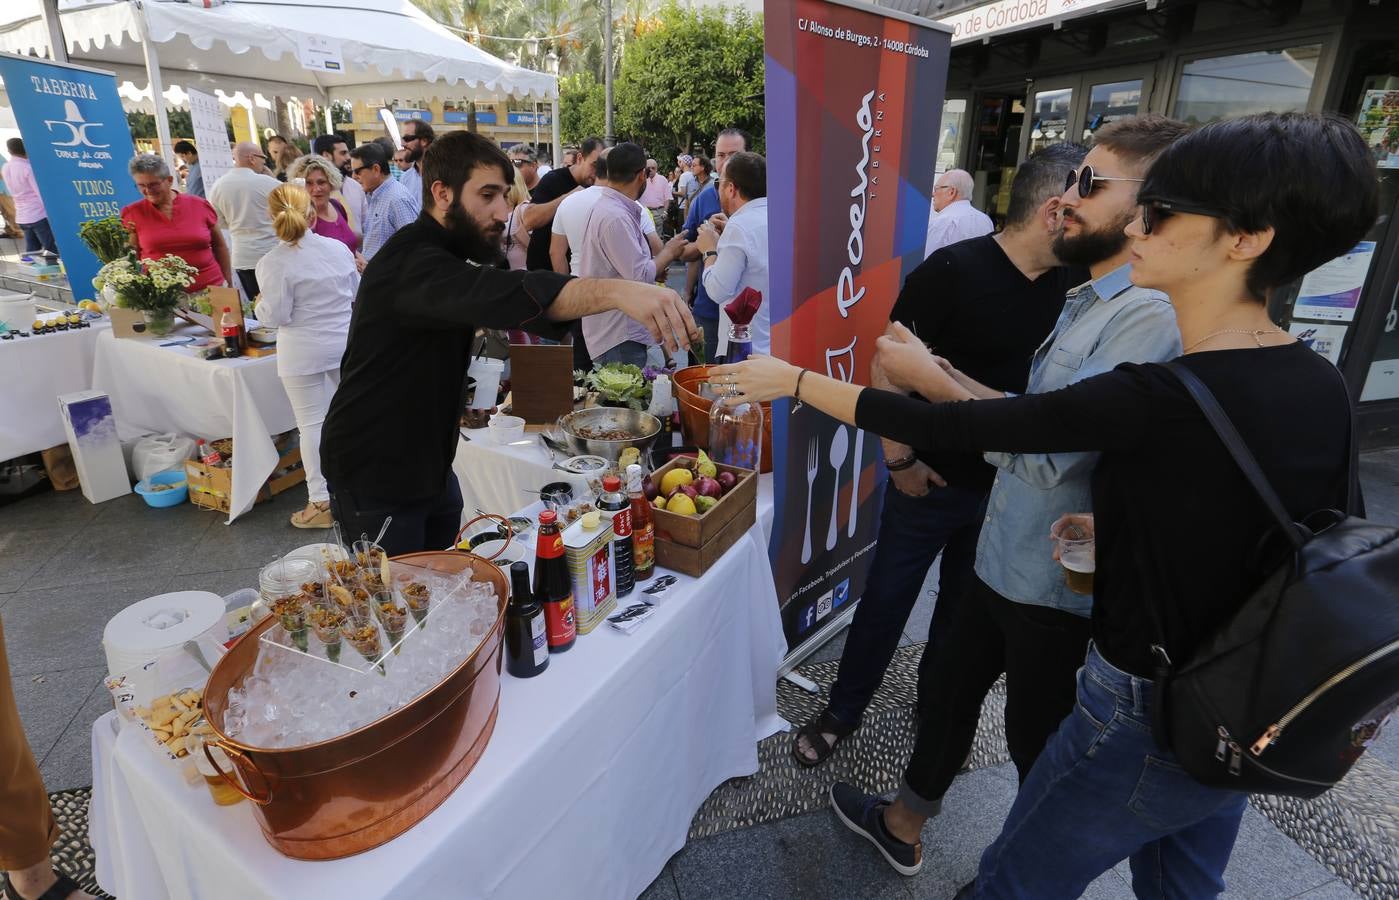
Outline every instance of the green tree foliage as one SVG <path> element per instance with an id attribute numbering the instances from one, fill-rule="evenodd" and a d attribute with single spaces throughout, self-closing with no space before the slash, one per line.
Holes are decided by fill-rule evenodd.
<path id="1" fill-rule="evenodd" d="M 589 136 L 602 136 L 605 124 L 605 87 L 589 72 L 581 72 L 573 75 L 563 76 L 559 80 L 560 98 L 560 134 L 565 144 L 576 144 Z"/>
<path id="2" fill-rule="evenodd" d="M 617 132 L 647 146 L 656 157 L 670 149 L 689 149 L 697 143 L 709 150 L 719 129 L 738 126 L 760 137 L 756 149 L 760 149 L 763 118 L 763 35 L 761 18 L 750 15 L 746 10 L 721 7 L 682 8 L 672 0 L 660 9 L 657 22 L 628 41 L 614 86 Z"/>

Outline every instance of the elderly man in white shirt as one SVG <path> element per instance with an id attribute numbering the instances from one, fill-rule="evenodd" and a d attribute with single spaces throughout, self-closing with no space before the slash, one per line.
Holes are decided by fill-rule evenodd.
<path id="1" fill-rule="evenodd" d="M 992 220 L 984 213 L 972 206 L 970 198 L 974 189 L 973 177 L 963 169 L 951 169 L 939 176 L 933 189 L 932 204 L 934 212 L 930 217 L 924 251 L 925 259 L 936 250 L 954 243 L 989 234 L 995 229 Z"/>
<path id="2" fill-rule="evenodd" d="M 332 524 L 327 481 L 322 473 L 319 449 L 322 426 L 339 381 L 341 360 L 345 351 L 353 301 L 360 281 L 354 255 L 344 243 L 309 230 L 316 213 L 306 189 L 292 183 L 275 188 L 268 200 L 280 242 L 257 263 L 256 273 L 263 290 L 255 311 L 260 323 L 278 328 L 277 370 L 292 406 L 300 437 L 300 448 L 309 496 L 307 507 L 291 515 L 291 524 L 298 528 L 329 528 Z"/>
<path id="3" fill-rule="evenodd" d="M 728 157 L 717 187 L 724 221 L 706 222 L 699 230 L 696 243 L 704 265 L 702 280 L 706 292 L 720 308 L 721 324 L 716 355 L 726 353 L 728 340 L 728 317 L 723 307 L 746 288 L 751 288 L 762 295 L 763 301 L 751 323 L 753 351 L 764 354 L 771 353 L 766 182 L 766 162 L 763 156 L 750 152 L 738 152 Z"/>
<path id="4" fill-rule="evenodd" d="M 249 300 L 256 300 L 260 290 L 256 272 L 257 263 L 279 242 L 268 211 L 268 196 L 280 184 L 274 177 L 260 173 L 266 158 L 259 145 L 251 142 L 241 142 L 234 147 L 234 166 L 209 187 L 206 198 L 216 211 L 223 226 L 230 232 L 232 240 L 231 263 Z"/>

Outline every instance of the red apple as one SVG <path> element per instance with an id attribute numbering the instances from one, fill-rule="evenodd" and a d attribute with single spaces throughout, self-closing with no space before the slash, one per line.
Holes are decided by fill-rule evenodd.
<path id="1" fill-rule="evenodd" d="M 716 499 L 720 498 L 723 492 L 720 483 L 714 478 L 707 476 L 702 476 L 695 483 L 698 494 Z"/>

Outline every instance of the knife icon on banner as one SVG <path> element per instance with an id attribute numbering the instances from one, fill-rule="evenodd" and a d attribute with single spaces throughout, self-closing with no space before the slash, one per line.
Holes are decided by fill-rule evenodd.
<path id="1" fill-rule="evenodd" d="M 847 536 L 854 538 L 857 526 L 857 516 L 860 499 L 859 492 L 859 484 L 863 463 L 863 444 L 865 433 L 863 429 L 857 429 L 855 440 L 852 485 L 850 507 L 847 528 Z"/>

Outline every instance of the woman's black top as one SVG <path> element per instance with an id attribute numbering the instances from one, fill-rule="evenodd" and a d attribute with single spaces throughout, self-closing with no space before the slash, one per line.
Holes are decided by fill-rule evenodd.
<path id="1" fill-rule="evenodd" d="M 1148 678 L 1155 668 L 1149 647 L 1158 641 L 1147 603 L 1160 611 L 1168 651 L 1177 666 L 1190 658 L 1199 642 L 1231 617 L 1279 558 L 1258 552 L 1274 522 L 1184 387 L 1164 366 L 1128 364 L 1058 391 L 1006 399 L 932 404 L 868 388 L 859 397 L 856 416 L 858 426 L 920 449 L 1028 452 L 1103 451 L 1092 481 L 1097 549 L 1092 635 L 1101 654 L 1120 669 Z M 1349 401 L 1338 373 L 1326 360 L 1298 342 L 1275 347 L 1195 353 L 1180 358 L 1215 394 L 1295 520 L 1320 509 L 1344 509 L 1348 483 Z"/>

